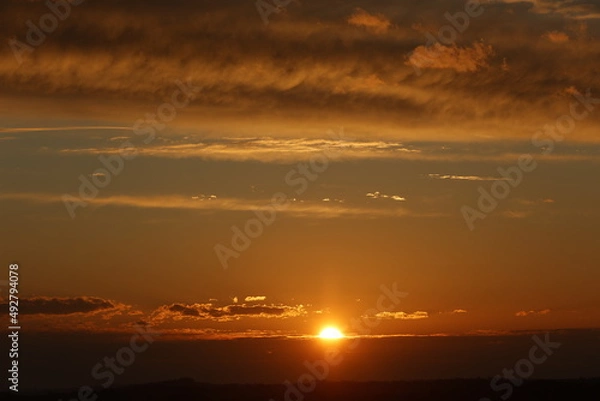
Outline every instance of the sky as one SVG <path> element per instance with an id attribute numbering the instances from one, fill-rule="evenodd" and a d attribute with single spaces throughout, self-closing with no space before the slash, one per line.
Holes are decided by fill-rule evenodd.
<path id="1" fill-rule="evenodd" d="M 235 359 L 237 341 L 312 341 L 324 326 L 337 326 L 347 337 L 401 342 L 398 338 L 497 338 L 559 332 L 577 333 L 585 344 L 597 343 L 600 317 L 599 273 L 600 128 L 600 4 L 596 1 L 562 0 L 424 1 L 279 1 L 207 1 L 125 0 L 55 2 L 4 0 L 0 6 L 0 198 L 0 261 L 19 264 L 20 317 L 32 347 L 50 350 L 61 338 L 112 338 L 114 345 L 143 327 L 161 332 L 161 340 L 182 350 L 200 342 L 227 341 L 219 364 Z M 255 376 L 248 368 L 238 380 L 269 380 L 269 374 Z M 3 310 L 7 310 L 7 281 L 0 281 Z M 582 362 L 570 371 L 589 373 L 591 364 Z M 38 375 L 37 385 L 51 386 L 53 382 Z M 239 376 L 223 374 L 214 381 L 235 380 Z M 467 377 L 492 370 L 464 371 Z M 359 369 L 348 369 L 347 377 L 357 377 Z"/>

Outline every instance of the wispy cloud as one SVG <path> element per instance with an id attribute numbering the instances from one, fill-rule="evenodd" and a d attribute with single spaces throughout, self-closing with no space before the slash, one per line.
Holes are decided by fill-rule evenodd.
<path id="1" fill-rule="evenodd" d="M 386 33 L 390 28 L 391 24 L 390 20 L 383 15 L 379 14 L 373 15 L 362 9 L 358 8 L 348 19 L 348 23 L 352 25 L 365 28 L 374 33 L 379 34 Z"/>
<path id="2" fill-rule="evenodd" d="M 61 126 L 59 127 L 50 126 L 46 127 L 0 127 L 0 133 L 18 133 L 41 132 L 64 131 L 75 131 L 96 130 L 109 131 L 113 130 L 122 131 L 131 131 L 132 127 L 120 126 Z"/>
<path id="3" fill-rule="evenodd" d="M 266 300 L 266 296 L 248 296 L 243 300 L 246 302 L 255 302 L 264 301 Z"/>
<path id="4" fill-rule="evenodd" d="M 55 33 L 26 63 L 26 68 L 20 68 L 8 46 L 0 56 L 1 107 L 11 126 L 26 120 L 28 110 L 35 108 L 40 120 L 51 117 L 56 122 L 84 116 L 88 121 L 106 121 L 106 129 L 124 129 L 149 112 L 173 93 L 173 81 L 178 78 L 204 88 L 187 111 L 182 113 L 169 129 L 206 134 L 227 132 L 233 135 L 263 135 L 272 131 L 282 136 L 302 136 L 312 123 L 354 126 L 368 137 L 378 136 L 395 138 L 471 140 L 474 135 L 490 135 L 500 138 L 530 138 L 532 125 L 564 111 L 564 100 L 547 96 L 558 92 L 565 81 L 554 78 L 559 75 L 569 76 L 569 85 L 597 88 L 593 63 L 585 62 L 598 54 L 598 41 L 594 39 L 600 13 L 597 3 L 547 0 L 491 2 L 485 13 L 462 34 L 456 46 L 425 46 L 426 37 L 410 28 L 417 22 L 434 34 L 445 21 L 442 12 L 432 12 L 432 6 L 424 2 L 404 1 L 401 6 L 359 0 L 350 5 L 323 7 L 319 2 L 302 4 L 284 24 L 272 24 L 268 30 L 256 23 L 257 15 L 247 12 L 253 6 L 241 0 L 225 2 L 177 2 L 158 0 L 151 2 L 133 1 L 129 7 L 118 7 L 121 1 L 107 0 L 76 9 L 78 16 L 64 21 L 62 34 Z M 4 4 L 0 36 L 25 41 L 25 16 L 47 13 L 44 1 L 9 1 Z M 568 25 L 583 21 L 589 27 L 589 39 L 584 46 L 561 46 L 561 58 L 555 54 L 557 46 L 538 46 L 544 32 L 565 32 L 574 43 L 577 36 Z M 581 127 L 571 137 L 597 141 L 597 120 Z M 415 79 L 411 61 L 431 70 L 427 77 Z M 457 74 L 478 73 L 477 86 L 469 79 L 455 79 Z M 180 23 L 173 24 L 161 17 L 168 7 Z M 406 66 L 401 57 L 414 49 Z M 510 63 L 510 70 L 500 68 L 503 59 Z M 562 40 L 565 36 L 553 34 L 547 37 Z M 535 68 L 544 59 L 544 68 Z"/>
<path id="5" fill-rule="evenodd" d="M 515 316 L 520 317 L 535 316 L 546 315 L 552 312 L 551 311 L 550 309 L 544 309 L 542 310 L 538 310 L 520 311 L 515 314 Z"/>
<path id="6" fill-rule="evenodd" d="M 530 211 L 520 211 L 510 210 L 506 210 L 502 212 L 502 216 L 512 219 L 523 219 L 528 217 L 533 213 Z"/>
<path id="7" fill-rule="evenodd" d="M 509 4 L 514 3 L 529 4 L 529 9 L 532 13 L 541 14 L 557 14 L 563 17 L 578 20 L 593 19 L 600 18 L 600 14 L 598 11 L 598 5 L 591 2 L 578 2 L 570 0 L 486 0 L 491 3 L 505 3 Z"/>
<path id="8" fill-rule="evenodd" d="M 252 200 L 240 198 L 214 198 L 202 200 L 191 197 L 171 195 L 158 196 L 132 196 L 123 195 L 119 196 L 98 197 L 87 201 L 93 207 L 125 207 L 167 209 L 185 209 L 211 212 L 224 211 L 251 211 L 260 210 L 270 205 L 270 199 L 258 200 Z M 299 217 L 311 217 L 332 218 L 337 217 L 360 218 L 393 217 L 411 216 L 416 217 L 431 217 L 437 216 L 441 214 L 421 214 L 405 208 L 377 208 L 358 205 L 354 206 L 332 202 L 321 202 L 295 201 L 291 200 L 287 207 L 277 212 Z M 62 195 L 53 194 L 32 193 L 14 193 L 10 194 L 0 194 L 0 200 L 13 201 L 17 200 L 38 203 L 63 203 Z"/>
<path id="9" fill-rule="evenodd" d="M 551 32 L 546 32 L 542 37 L 554 43 L 565 43 L 569 42 L 569 37 L 566 33 L 557 31 L 549 31 Z"/>
<path id="10" fill-rule="evenodd" d="M 263 138 L 224 138 L 208 140 L 201 140 L 191 143 L 187 140 L 179 140 L 183 143 L 164 143 L 151 146 L 142 146 L 137 149 L 139 155 L 146 156 L 172 158 L 199 158 L 219 160 L 229 160 L 244 161 L 251 160 L 263 162 L 288 162 L 292 160 L 305 160 L 312 156 L 325 153 L 335 159 L 393 158 L 401 154 L 418 154 L 420 150 L 407 147 L 401 143 L 392 141 L 363 141 L 299 138 Z M 58 152 L 65 154 L 117 154 L 123 151 L 120 147 L 107 146 L 105 147 L 70 149 L 62 149 Z M 177 139 L 170 139 L 169 142 L 173 142 Z"/>
<path id="11" fill-rule="evenodd" d="M 371 192 L 366 194 L 367 199 L 368 198 L 375 199 L 388 199 L 396 201 L 406 201 L 406 198 L 403 197 L 398 195 L 390 195 L 384 194 L 378 191 L 374 192 Z"/>
<path id="12" fill-rule="evenodd" d="M 551 198 L 543 198 L 541 199 L 515 199 L 515 201 L 514 202 L 522 205 L 529 206 L 534 206 L 546 204 L 549 205 L 549 204 L 553 204 L 557 201 Z"/>
<path id="13" fill-rule="evenodd" d="M 431 46 L 420 46 L 414 49 L 407 59 L 405 64 L 415 66 L 421 69 L 450 69 L 460 73 L 475 72 L 481 69 L 489 66 L 488 60 L 494 53 L 492 46 L 481 43 L 476 43 L 469 47 L 460 47 L 455 45 L 447 46 L 437 43 Z"/>
<path id="14" fill-rule="evenodd" d="M 488 181 L 507 180 L 506 178 L 500 177 L 483 176 L 469 175 L 452 175 L 432 174 L 428 174 L 428 177 L 432 179 L 445 180 L 473 181 Z"/>
<path id="15" fill-rule="evenodd" d="M 502 216 L 513 219 L 523 219 L 539 212 L 549 212 L 553 207 L 556 202 L 553 198 L 529 199 L 521 199 L 517 198 L 511 201 L 514 206 L 510 209 L 502 211 Z"/>
<path id="16" fill-rule="evenodd" d="M 457 162 L 470 161 L 483 161 L 498 162 L 513 161 L 521 155 L 500 142 L 489 143 L 456 145 L 449 149 L 439 142 L 406 143 L 390 139 L 371 140 L 367 139 L 291 138 L 254 137 L 248 138 L 199 138 L 191 136 L 169 136 L 158 138 L 150 145 L 135 145 L 135 139 L 130 138 L 139 157 L 148 157 L 178 159 L 197 158 L 206 160 L 227 161 L 254 161 L 262 163 L 278 163 L 285 164 L 298 161 L 305 161 L 314 156 L 328 156 L 331 162 L 362 160 L 412 160 Z M 53 148 L 51 143 L 38 151 L 42 153 L 57 153 L 63 155 L 96 155 L 119 154 L 124 151 L 115 140 L 98 140 L 94 146 L 86 147 L 69 147 Z M 558 152 L 536 155 L 536 159 L 542 161 L 581 161 L 600 162 L 600 147 L 590 143 L 585 153 L 576 147 L 564 147 Z M 449 174 L 428 174 L 431 179 L 484 181 L 504 179 L 501 177 Z M 519 143 L 518 146 L 524 146 L 528 143 Z M 566 89 L 574 92 L 574 87 Z M 523 152 L 529 149 L 524 147 Z"/>
<path id="17" fill-rule="evenodd" d="M 381 319 L 400 320 L 417 320 L 429 318 L 428 312 L 422 311 L 418 311 L 411 313 L 404 312 L 400 311 L 396 312 L 383 311 L 385 312 L 380 312 L 372 316 L 363 316 L 365 317 L 369 317 Z"/>

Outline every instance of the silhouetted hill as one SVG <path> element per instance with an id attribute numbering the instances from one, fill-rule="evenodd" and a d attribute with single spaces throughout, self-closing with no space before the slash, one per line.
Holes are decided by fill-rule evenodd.
<path id="1" fill-rule="evenodd" d="M 215 401 L 268 401 L 272 399 L 276 401 L 381 401 L 391 400 L 414 401 L 478 401 L 482 398 L 488 398 L 494 401 L 500 400 L 505 391 L 493 392 L 490 387 L 490 379 L 464 379 L 429 381 L 395 382 L 318 382 L 314 391 L 305 393 L 300 392 L 294 393 L 282 385 L 242 384 L 228 384 L 222 385 L 198 383 L 191 379 L 181 379 L 173 381 L 130 386 L 98 391 L 98 401 L 187 401 L 192 400 Z M 514 389 L 508 400 L 515 401 L 587 401 L 598 401 L 600 394 L 600 379 L 581 379 L 577 380 L 531 380 Z M 18 400 L 39 401 L 78 400 L 76 391 L 68 392 L 49 392 L 43 395 L 19 395 Z M 7 393 L 0 393 L 1 398 L 6 399 Z M 286 400 L 286 390 L 289 396 Z"/>

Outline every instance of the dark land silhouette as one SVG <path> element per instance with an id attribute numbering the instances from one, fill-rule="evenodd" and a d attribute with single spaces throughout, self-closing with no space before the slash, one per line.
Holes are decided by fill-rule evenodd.
<path id="1" fill-rule="evenodd" d="M 508 393 L 504 391 L 494 392 L 490 387 L 490 379 L 462 379 L 427 381 L 369 382 L 318 382 L 316 388 L 311 392 L 291 394 L 283 384 L 206 384 L 187 379 L 103 389 L 97 391 L 97 401 L 184 401 L 194 400 L 227 401 L 239 400 L 250 401 L 374 401 L 396 400 L 411 401 L 478 401 L 482 399 L 520 401 L 571 401 L 598 400 L 600 395 L 600 378 L 594 379 L 560 380 L 534 380 L 526 381 L 520 386 L 515 386 L 509 397 L 500 398 Z M 64 401 L 79 400 L 76 389 L 71 391 L 55 391 L 36 394 L 32 393 L 19 395 L 17 399 L 30 401 Z M 16 399 L 12 394 L 7 397 L 7 393 L 0 393 L 2 399 Z"/>

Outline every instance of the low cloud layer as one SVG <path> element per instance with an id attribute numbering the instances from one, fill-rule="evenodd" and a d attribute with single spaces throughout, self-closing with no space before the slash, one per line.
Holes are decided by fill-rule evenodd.
<path id="1" fill-rule="evenodd" d="M 162 306 L 152 313 L 151 318 L 152 322 L 163 322 L 167 320 L 180 320 L 184 319 L 201 320 L 212 320 L 221 322 L 226 321 L 238 320 L 242 318 L 287 318 L 304 316 L 308 313 L 303 305 L 290 306 L 284 305 L 239 304 L 223 306 L 217 306 L 211 303 L 181 304 L 176 303 Z"/>
<path id="2" fill-rule="evenodd" d="M 21 298 L 19 301 L 19 313 L 27 315 L 61 315 L 84 314 L 96 314 L 108 312 L 119 312 L 128 308 L 123 304 L 101 298 L 84 296 L 84 297 L 67 298 L 51 297 L 39 297 Z M 7 308 L 7 304 L 2 304 L 3 307 Z"/>

